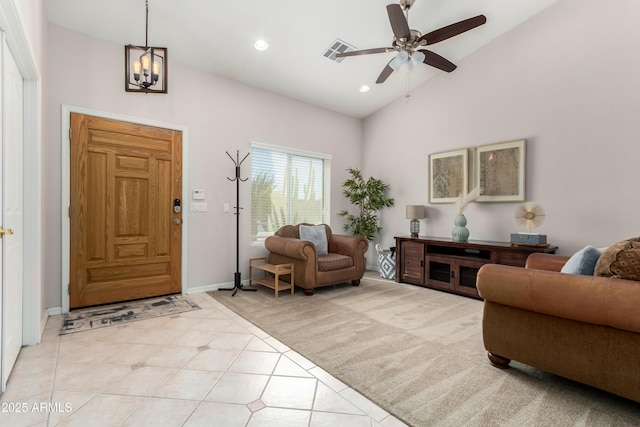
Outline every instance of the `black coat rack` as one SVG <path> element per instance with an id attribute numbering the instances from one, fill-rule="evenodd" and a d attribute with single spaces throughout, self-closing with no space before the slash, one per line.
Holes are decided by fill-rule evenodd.
<path id="1" fill-rule="evenodd" d="M 256 291 L 256 288 L 245 288 L 241 282 L 241 273 L 239 267 L 239 246 L 240 224 L 240 219 L 239 219 L 241 207 L 240 206 L 240 198 L 239 194 L 240 188 L 240 181 L 245 182 L 249 178 L 241 179 L 241 165 L 251 153 L 247 153 L 240 161 L 239 156 L 239 151 L 237 151 L 236 160 L 227 151 L 226 153 L 233 162 L 235 166 L 235 178 L 231 178 L 227 177 L 228 181 L 236 181 L 236 204 L 235 208 L 236 222 L 236 271 L 234 275 L 234 286 L 231 288 L 220 288 L 219 291 L 233 291 L 232 296 L 235 296 L 238 289 L 245 291 Z"/>

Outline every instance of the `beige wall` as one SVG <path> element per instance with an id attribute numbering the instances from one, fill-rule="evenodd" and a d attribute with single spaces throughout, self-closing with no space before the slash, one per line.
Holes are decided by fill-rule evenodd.
<path id="1" fill-rule="evenodd" d="M 192 69 L 173 62 L 169 64 L 169 91 L 168 95 L 125 93 L 123 85 L 124 46 L 101 42 L 50 24 L 47 32 L 49 47 L 48 78 L 50 82 L 45 110 L 45 134 L 43 146 L 45 158 L 45 209 L 47 213 L 45 229 L 45 275 L 48 279 L 45 291 L 47 307 L 61 307 L 61 193 L 67 183 L 61 183 L 60 157 L 62 145 L 60 134 L 62 104 L 188 127 L 188 178 L 191 189 L 205 189 L 208 206 L 207 213 L 193 213 L 186 210 L 188 227 L 188 287 L 194 288 L 216 284 L 232 283 L 235 270 L 235 215 L 223 213 L 223 202 L 235 206 L 235 184 L 226 180 L 236 172 L 225 151 L 247 153 L 253 141 L 332 154 L 332 226 L 341 228 L 341 220 L 335 213 L 346 207 L 338 185 L 345 180 L 347 167 L 360 167 L 362 148 L 361 121 L 336 113 Z M 247 278 L 248 257 L 264 255 L 263 247 L 249 247 L 250 187 L 248 182 L 240 186 L 243 205 L 241 229 L 247 231 L 241 238 L 241 264 L 243 278 Z M 183 194 L 184 204 L 187 210 L 191 194 Z M 247 166 L 243 172 L 247 177 L 250 171 Z"/>
<path id="2" fill-rule="evenodd" d="M 543 205 L 547 213 L 546 221 L 538 231 L 547 234 L 551 243 L 559 245 L 562 253 L 570 254 L 586 245 L 606 246 L 625 238 L 640 235 L 637 224 L 640 201 L 637 195 L 640 124 L 640 53 L 640 1 L 620 0 L 608 3 L 563 0 L 466 58 L 453 73 L 440 75 L 413 91 L 409 103 L 400 100 L 367 118 L 364 123 L 364 171 L 388 182 L 398 205 L 384 214 L 382 246 L 391 246 L 395 235 L 408 233 L 408 221 L 404 217 L 404 205 L 409 204 L 427 204 L 429 218 L 421 222 L 421 232 L 436 236 L 450 236 L 456 206 L 449 204 L 428 204 L 428 155 L 433 153 L 515 139 L 527 138 L 526 199 Z M 472 239 L 508 241 L 510 232 L 522 231 L 512 218 L 518 203 L 472 203 L 465 211 Z"/>
<path id="3" fill-rule="evenodd" d="M 64 104 L 182 125 L 189 128 L 189 187 L 206 189 L 209 213 L 189 215 L 189 288 L 231 282 L 235 267 L 234 215 L 222 214 L 222 203 L 235 201 L 235 187 L 225 179 L 234 172 L 225 150 L 247 152 L 252 140 L 333 154 L 331 211 L 334 230 L 342 225 L 335 213 L 346 206 L 340 188 L 347 167 L 361 165 L 366 176 L 373 175 L 390 183 L 397 207 L 383 212 L 383 234 L 378 240 L 384 246 L 394 245 L 393 236 L 408 233 L 408 221 L 404 217 L 405 204 L 427 204 L 429 219 L 422 221 L 422 232 L 437 236 L 450 236 L 455 206 L 427 203 L 428 154 L 514 139 L 527 138 L 527 199 L 541 204 L 547 211 L 546 223 L 538 230 L 568 254 L 588 244 L 604 246 L 639 233 L 634 230 L 640 201 L 635 195 L 636 166 L 640 153 L 640 122 L 637 118 L 640 107 L 640 54 L 639 3 L 633 0 L 618 0 L 611 4 L 573 0 L 563 0 L 465 59 L 454 73 L 442 74 L 412 91 L 409 103 L 400 100 L 361 121 L 171 63 L 169 95 L 126 94 L 122 87 L 122 46 L 97 41 L 49 24 L 47 28 L 48 45 L 48 91 L 44 114 L 45 135 L 43 139 L 45 211 L 45 302 L 48 307 L 60 307 L 61 177 L 60 107 Z M 472 203 L 466 210 L 472 239 L 508 240 L 510 232 L 520 231 L 512 216 L 518 203 Z M 263 249 L 249 247 L 247 235 L 241 248 L 241 266 Z M 242 229 L 248 229 L 248 211 Z M 371 250 L 368 263 L 376 263 Z M 248 185 L 241 189 L 248 196 Z M 248 208 L 246 196 L 241 204 Z"/>

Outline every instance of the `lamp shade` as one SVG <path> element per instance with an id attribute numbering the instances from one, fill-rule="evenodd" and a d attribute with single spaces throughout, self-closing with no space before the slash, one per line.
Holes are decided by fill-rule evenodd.
<path id="1" fill-rule="evenodd" d="M 406 218 L 409 219 L 421 219 L 426 218 L 426 210 L 425 206 L 421 205 L 407 205 L 406 208 Z"/>

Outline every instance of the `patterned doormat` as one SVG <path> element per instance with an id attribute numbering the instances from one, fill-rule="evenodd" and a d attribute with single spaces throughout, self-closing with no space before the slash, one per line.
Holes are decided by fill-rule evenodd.
<path id="1" fill-rule="evenodd" d="M 78 332 L 137 321 L 201 309 L 196 303 L 183 295 L 172 295 L 163 297 L 133 301 L 76 310 L 66 313 L 62 323 L 60 335 Z"/>

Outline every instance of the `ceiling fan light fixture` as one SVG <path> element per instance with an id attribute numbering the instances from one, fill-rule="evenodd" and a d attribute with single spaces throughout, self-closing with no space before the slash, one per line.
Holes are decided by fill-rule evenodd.
<path id="1" fill-rule="evenodd" d="M 401 65 L 402 65 L 408 61 L 409 57 L 406 51 L 400 51 L 389 63 L 388 65 L 395 71 L 399 69 Z"/>
<path id="2" fill-rule="evenodd" d="M 456 36 L 486 23 L 486 17 L 482 15 L 456 22 L 423 35 L 421 32 L 410 28 L 408 22 L 409 11 L 416 0 L 400 0 L 400 4 L 390 4 L 386 6 L 389 22 L 394 36 L 390 47 L 385 47 L 356 50 L 335 55 L 341 59 L 345 57 L 384 53 L 396 51 L 396 55 L 381 71 L 376 81 L 377 84 L 384 83 L 391 74 L 400 68 L 402 64 L 407 63 L 408 72 L 412 70 L 421 63 L 450 73 L 456 69 L 456 65 L 445 58 L 429 50 L 416 50 L 424 46 L 434 44 Z"/>
<path id="3" fill-rule="evenodd" d="M 425 58 L 425 54 L 423 52 L 419 51 L 415 52 L 413 52 L 411 56 L 411 61 L 414 65 L 418 65 L 423 62 Z"/>

